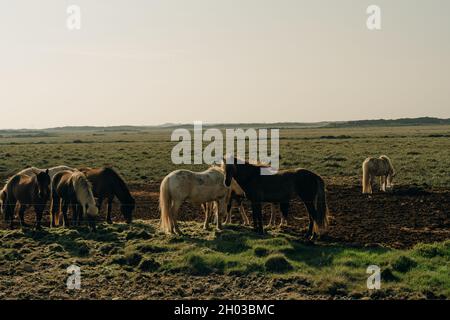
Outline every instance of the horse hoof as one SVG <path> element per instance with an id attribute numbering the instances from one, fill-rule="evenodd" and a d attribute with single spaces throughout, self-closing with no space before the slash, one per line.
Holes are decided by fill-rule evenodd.
<path id="1" fill-rule="evenodd" d="M 110 220 L 107 220 L 108 225 L 109 224 L 113 224 L 112 220 L 108 219 Z"/>

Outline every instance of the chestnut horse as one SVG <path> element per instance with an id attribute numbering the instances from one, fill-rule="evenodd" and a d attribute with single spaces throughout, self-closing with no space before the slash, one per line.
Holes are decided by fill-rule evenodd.
<path id="1" fill-rule="evenodd" d="M 125 182 L 115 170 L 108 167 L 102 168 L 80 168 L 79 170 L 84 173 L 92 185 L 94 195 L 97 199 L 97 206 L 100 212 L 104 200 L 107 199 L 107 213 L 106 220 L 108 223 L 112 223 L 111 214 L 113 200 L 115 196 L 121 203 L 120 210 L 127 223 L 132 223 L 132 213 L 135 208 L 135 200 L 132 196 Z"/>
<path id="2" fill-rule="evenodd" d="M 258 233 L 263 233 L 262 210 L 262 202 L 280 203 L 280 208 L 284 216 L 287 217 L 289 208 L 289 201 L 297 195 L 304 203 L 309 215 L 309 225 L 306 237 L 314 239 L 320 229 L 326 228 L 328 221 L 328 210 L 326 201 L 325 184 L 322 178 L 316 174 L 305 169 L 299 169 L 281 170 L 275 173 L 268 175 L 262 174 L 262 170 L 268 167 L 251 163 L 232 157 L 227 157 L 222 165 L 225 172 L 225 186 L 230 187 L 233 177 L 244 191 L 247 199 L 251 202 L 254 228 Z"/>
<path id="3" fill-rule="evenodd" d="M 53 179 L 53 176 L 57 173 L 66 170 L 72 171 L 76 170 L 68 166 L 60 165 L 59 166 L 48 168 L 48 173 L 51 179 Z M 47 169 L 42 169 L 34 167 L 29 167 L 17 173 L 21 175 L 22 174 L 31 177 L 36 174 L 40 172 L 43 172 Z M 1 190 L 0 191 L 0 213 L 4 214 L 3 205 L 1 205 L 5 202 L 6 198 L 6 184 L 5 187 Z"/>
<path id="4" fill-rule="evenodd" d="M 34 207 L 36 215 L 36 228 L 40 228 L 41 224 L 42 216 L 44 210 L 47 202 L 50 196 L 50 185 L 51 181 L 48 170 L 31 175 L 21 174 L 17 174 L 10 178 L 2 191 L 2 205 L 5 216 L 5 220 L 9 223 L 11 228 L 13 227 L 13 223 L 16 204 L 19 203 L 19 216 L 22 227 L 26 226 L 24 215 L 27 207 L 32 206 Z"/>

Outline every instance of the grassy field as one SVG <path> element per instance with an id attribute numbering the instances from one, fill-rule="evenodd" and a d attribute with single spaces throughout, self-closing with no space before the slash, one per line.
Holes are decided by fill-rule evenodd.
<path id="1" fill-rule="evenodd" d="M 450 239 L 434 243 L 420 243 L 402 250 L 390 246 L 372 245 L 351 246 L 343 242 L 322 240 L 313 245 L 302 240 L 302 231 L 272 229 L 264 236 L 255 235 L 250 228 L 230 224 L 221 232 L 203 230 L 199 222 L 182 221 L 183 237 L 168 237 L 160 233 L 157 226 L 157 195 L 153 194 L 153 211 L 149 219 L 136 221 L 130 226 L 120 223 L 112 225 L 100 223 L 98 233 L 90 233 L 86 228 L 30 229 L 0 230 L 0 299 L 15 298 L 123 298 L 127 299 L 202 298 L 322 299 L 335 298 L 450 298 Z M 334 184 L 351 185 L 358 191 L 361 163 L 368 156 L 390 155 L 398 173 L 395 181 L 405 189 L 414 184 L 438 192 L 449 189 L 450 145 L 450 126 L 282 129 L 280 142 L 281 168 L 303 167 L 313 170 Z M 29 166 L 48 167 L 63 164 L 75 167 L 113 165 L 133 186 L 155 186 L 168 172 L 181 167 L 171 164 L 170 153 L 175 143 L 170 141 L 170 129 L 148 129 L 133 131 L 38 132 L 32 134 L 0 133 L 0 178 L 4 179 L 21 169 Z M 391 238 L 396 233 L 420 234 L 423 240 L 429 234 L 442 232 L 449 220 L 447 203 L 440 208 L 438 202 L 430 213 L 422 208 L 418 227 L 388 226 Z M 402 217 L 409 217 L 404 208 L 427 202 L 420 198 L 391 198 L 379 195 L 371 199 L 367 206 L 371 211 L 361 215 L 370 224 L 373 216 L 384 217 L 381 202 L 402 210 Z M 71 263 L 81 266 L 83 288 L 79 291 L 66 290 L 67 268 Z M 377 264 L 382 270 L 382 290 L 367 290 L 367 265 Z M 342 203 L 339 215 L 341 220 L 335 221 L 335 235 L 339 236 L 339 223 L 350 223 L 351 217 L 346 217 L 346 203 Z M 371 234 L 370 228 L 363 225 L 358 232 Z M 205 165 L 181 166 L 200 171 Z M 336 201 L 339 188 L 335 188 L 332 201 Z M 434 225 L 426 225 L 432 215 Z"/>
<path id="2" fill-rule="evenodd" d="M 397 182 L 403 184 L 426 184 L 437 187 L 450 185 L 450 176 L 447 171 L 450 166 L 450 126 L 417 126 L 413 127 L 384 127 L 321 129 L 281 129 L 280 137 L 281 168 L 302 167 L 310 169 L 324 176 L 337 176 L 350 178 L 357 182 L 361 174 L 361 163 L 368 156 L 378 156 L 385 153 L 390 156 L 398 173 Z M 4 134 L 0 139 L 0 177 L 5 177 L 27 166 L 47 167 L 62 164 L 76 167 L 112 165 L 118 169 L 129 182 L 139 182 L 160 181 L 168 172 L 181 167 L 171 164 L 170 153 L 175 143 L 170 141 L 171 129 L 155 129 L 142 131 L 111 132 L 103 131 L 71 132 L 40 134 L 36 137 Z M 195 170 L 204 169 L 204 165 L 183 166 Z"/>
<path id="3" fill-rule="evenodd" d="M 25 230 L 0 231 L 0 299 L 13 297 L 26 298 L 128 298 L 147 299 L 170 298 L 218 298 L 222 299 L 241 298 L 309 299 L 344 298 L 448 298 L 450 294 L 450 241 L 432 244 L 419 244 L 409 250 L 395 250 L 387 248 L 351 248 L 323 243 L 308 245 L 300 241 L 296 235 L 274 231 L 264 236 L 257 235 L 247 228 L 232 225 L 222 232 L 204 231 L 199 223 L 183 223 L 184 237 L 169 237 L 157 231 L 158 220 L 137 221 L 132 227 L 123 224 L 101 225 L 97 233 L 90 233 L 86 228 L 72 229 Z M 65 269 L 73 263 L 81 267 L 83 291 L 70 291 L 65 288 Z M 374 263 L 383 270 L 381 274 L 381 290 L 368 290 L 366 284 L 368 275 L 365 269 Z"/>

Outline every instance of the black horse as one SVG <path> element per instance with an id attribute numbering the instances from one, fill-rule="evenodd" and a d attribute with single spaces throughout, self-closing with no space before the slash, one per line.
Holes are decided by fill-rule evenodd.
<path id="1" fill-rule="evenodd" d="M 326 202 L 325 185 L 323 179 L 313 172 L 303 169 L 299 169 L 281 170 L 274 174 L 270 175 L 261 174 L 261 170 L 267 166 L 262 165 L 257 165 L 234 158 L 224 160 L 225 178 L 225 185 L 230 186 L 233 177 L 244 191 L 246 195 L 247 199 L 251 201 L 254 228 L 258 233 L 263 233 L 262 211 L 261 204 L 262 202 L 280 203 L 280 208 L 283 215 L 287 218 L 289 207 L 289 201 L 297 196 L 303 201 L 309 214 L 309 225 L 306 237 L 313 239 L 317 236 L 319 229 L 326 228 L 328 221 L 328 210 Z"/>

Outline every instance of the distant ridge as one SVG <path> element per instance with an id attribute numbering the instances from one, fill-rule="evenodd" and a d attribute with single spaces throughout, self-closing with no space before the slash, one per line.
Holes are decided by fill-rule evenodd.
<path id="1" fill-rule="evenodd" d="M 331 122 L 325 127 L 331 127 L 335 128 L 342 127 L 355 127 L 384 126 L 409 126 L 432 125 L 450 125 L 450 119 L 445 119 L 430 117 L 420 117 L 418 118 L 407 118 L 393 119 L 385 120 L 387 119 L 367 120 L 346 121 L 342 122 Z"/>
<path id="2" fill-rule="evenodd" d="M 202 127 L 229 128 L 237 127 L 242 128 L 278 128 L 282 129 L 297 128 L 332 128 L 355 127 L 409 126 L 434 125 L 450 125 L 450 119 L 444 119 L 432 117 L 420 117 L 417 118 L 383 119 L 344 121 L 336 121 L 310 122 L 287 122 L 265 123 L 205 123 Z M 22 135 L 27 134 L 35 136 L 43 136 L 44 131 L 47 134 L 62 132 L 87 132 L 91 131 L 100 132 L 136 132 L 146 130 L 170 128 L 192 128 L 192 123 L 185 124 L 179 123 L 165 123 L 165 124 L 149 126 L 134 126 L 130 125 L 110 126 L 72 126 L 58 127 L 43 129 L 0 129 L 0 134 L 18 134 Z"/>

